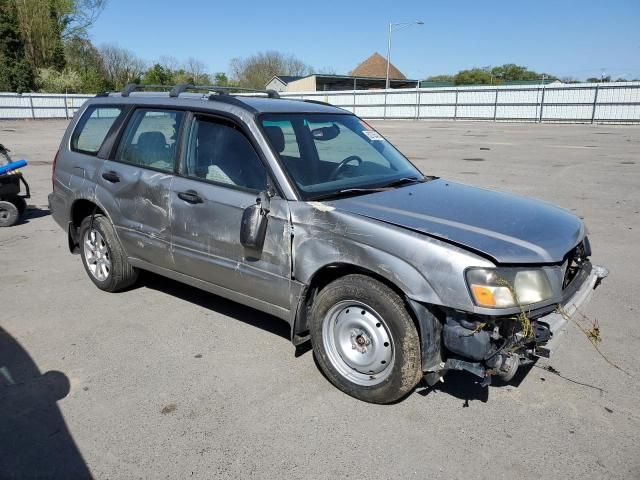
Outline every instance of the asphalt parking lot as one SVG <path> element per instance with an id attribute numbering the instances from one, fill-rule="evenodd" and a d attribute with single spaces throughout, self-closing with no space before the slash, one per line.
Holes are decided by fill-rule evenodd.
<path id="1" fill-rule="evenodd" d="M 557 355 L 534 366 L 518 385 L 477 387 L 470 376 L 452 375 L 433 391 L 421 388 L 399 403 L 388 406 L 368 405 L 340 393 L 319 373 L 310 351 L 296 357 L 284 321 L 162 278 L 146 275 L 138 287 L 117 295 L 99 291 L 86 276 L 79 257 L 68 253 L 66 236 L 48 214 L 46 197 L 51 187 L 51 164 L 66 121 L 0 121 L 0 142 L 13 150 L 13 159 L 26 158 L 31 164 L 23 170 L 33 189 L 30 212 L 22 224 L 0 230 L 0 385 L 13 385 L 0 392 L 0 478 L 43 476 L 114 478 L 481 478 L 640 479 L 640 300 L 637 269 L 640 264 L 640 126 L 569 125 L 401 121 L 371 122 L 427 174 L 531 196 L 555 203 L 586 219 L 596 262 L 607 266 L 611 272 L 584 313 L 599 323 L 603 339 L 600 349 L 628 375 L 605 362 L 574 324 Z"/>

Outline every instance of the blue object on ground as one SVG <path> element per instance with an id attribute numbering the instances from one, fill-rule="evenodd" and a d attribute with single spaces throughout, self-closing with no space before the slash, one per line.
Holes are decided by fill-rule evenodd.
<path id="1" fill-rule="evenodd" d="M 23 167 L 27 165 L 27 161 L 22 159 L 7 164 L 2 166 L 0 166 L 0 175 L 4 174 Z"/>

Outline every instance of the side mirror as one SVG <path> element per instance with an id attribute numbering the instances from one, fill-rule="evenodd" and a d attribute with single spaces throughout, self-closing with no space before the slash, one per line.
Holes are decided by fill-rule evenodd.
<path id="1" fill-rule="evenodd" d="M 243 211 L 240 234 L 240 241 L 243 246 L 247 248 L 258 250 L 262 249 L 266 233 L 266 229 L 268 220 L 268 214 L 270 210 L 270 198 L 267 192 L 262 191 L 258 196 L 255 204 L 248 207 Z"/>

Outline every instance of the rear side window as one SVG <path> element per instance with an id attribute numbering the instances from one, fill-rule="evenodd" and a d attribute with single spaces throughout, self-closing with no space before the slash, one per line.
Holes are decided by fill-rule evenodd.
<path id="1" fill-rule="evenodd" d="M 176 156 L 177 140 L 184 113 L 179 111 L 151 109 L 140 109 L 135 111 L 126 128 L 116 154 L 116 160 L 126 163 L 161 170 L 167 172 L 174 172 L 174 160 Z"/>
<path id="2" fill-rule="evenodd" d="M 109 131 L 118 117 L 122 114 L 122 109 L 117 107 L 103 107 L 95 106 L 87 109 L 79 122 L 72 136 L 71 145 L 72 150 L 91 155 L 96 155 L 100 149 Z"/>

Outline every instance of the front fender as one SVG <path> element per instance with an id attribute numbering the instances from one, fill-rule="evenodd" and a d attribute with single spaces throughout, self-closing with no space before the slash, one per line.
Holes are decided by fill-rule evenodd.
<path id="1" fill-rule="evenodd" d="M 326 266 L 334 264 L 349 264 L 373 272 L 401 289 L 409 299 L 424 303 L 472 311 L 473 304 L 466 286 L 464 271 L 470 266 L 494 266 L 490 262 L 462 248 L 411 230 L 359 215 L 340 211 L 329 204 L 313 202 L 291 202 L 291 216 L 293 228 L 292 257 L 292 273 L 295 280 L 308 285 L 315 274 Z"/>

